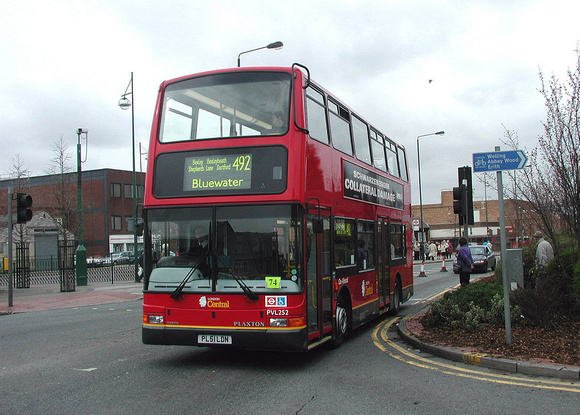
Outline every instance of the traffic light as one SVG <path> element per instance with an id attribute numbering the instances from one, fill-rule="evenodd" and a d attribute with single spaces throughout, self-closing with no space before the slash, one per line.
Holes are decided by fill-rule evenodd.
<path id="1" fill-rule="evenodd" d="M 459 185 L 465 185 L 465 190 L 464 197 L 465 203 L 463 213 L 467 218 L 467 223 L 470 225 L 474 225 L 473 199 L 472 186 L 472 172 L 471 167 L 468 166 L 458 167 L 458 173 Z M 463 219 L 462 219 L 460 223 L 463 223 Z"/>
<path id="2" fill-rule="evenodd" d="M 466 185 L 463 184 L 458 187 L 453 187 L 453 208 L 454 214 L 459 215 L 459 223 L 463 225 L 464 221 L 463 218 L 465 213 Z"/>
<path id="3" fill-rule="evenodd" d="M 17 223 L 25 223 L 31 220 L 33 215 L 31 208 L 33 201 L 31 196 L 27 194 L 23 193 L 17 193 L 16 202 L 17 200 Z"/>

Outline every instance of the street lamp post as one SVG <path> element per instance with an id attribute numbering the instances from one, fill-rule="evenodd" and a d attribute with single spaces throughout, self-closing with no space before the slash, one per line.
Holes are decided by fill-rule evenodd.
<path id="1" fill-rule="evenodd" d="M 265 46 L 249 50 L 239 53 L 237 61 L 237 66 L 240 67 L 240 61 L 241 55 L 263 49 L 274 49 L 278 50 L 282 48 L 283 47 L 283 43 L 281 41 L 277 41 L 269 44 Z"/>
<path id="2" fill-rule="evenodd" d="M 423 216 L 422 188 L 421 177 L 421 170 L 420 149 L 419 140 L 420 138 L 435 135 L 444 135 L 444 131 L 438 131 L 438 132 L 421 135 L 417 136 L 417 146 L 418 168 L 419 191 L 420 203 L 420 225 L 421 241 L 420 245 L 421 253 L 421 269 L 419 277 L 425 277 L 427 276 L 424 271 L 425 251 L 425 234 Z"/>
<path id="3" fill-rule="evenodd" d="M 119 106 L 123 111 L 131 107 L 132 144 L 132 188 L 133 210 L 133 215 L 132 219 L 133 223 L 133 232 L 134 274 L 135 282 L 139 282 L 138 269 L 138 258 L 137 235 L 137 201 L 136 178 L 135 142 L 134 110 L 134 95 L 133 72 L 131 72 L 131 77 L 124 94 L 123 93 L 118 103 Z M 131 97 L 132 101 L 127 98 L 129 94 Z"/>
<path id="4" fill-rule="evenodd" d="M 88 131 L 78 127 L 77 132 L 78 139 L 77 144 L 77 201 L 78 223 L 78 239 L 79 243 L 76 250 L 76 282 L 77 286 L 87 286 L 87 273 L 86 250 L 84 246 L 83 233 L 82 193 L 82 161 L 83 163 L 81 152 L 81 135 L 85 133 L 85 140 L 88 140 Z M 68 281 L 64 287 L 68 292 L 70 289 Z"/>

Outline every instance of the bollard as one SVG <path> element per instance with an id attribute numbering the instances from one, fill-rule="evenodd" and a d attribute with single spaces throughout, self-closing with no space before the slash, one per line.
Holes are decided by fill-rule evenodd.
<path id="1" fill-rule="evenodd" d="M 447 272 L 447 270 L 445 264 L 445 258 L 443 255 L 442 260 L 442 267 L 440 271 L 441 272 Z"/>
<path id="2" fill-rule="evenodd" d="M 424 260 L 422 260 L 421 263 L 421 270 L 419 275 L 417 276 L 420 277 L 427 277 L 427 276 L 424 271 Z"/>

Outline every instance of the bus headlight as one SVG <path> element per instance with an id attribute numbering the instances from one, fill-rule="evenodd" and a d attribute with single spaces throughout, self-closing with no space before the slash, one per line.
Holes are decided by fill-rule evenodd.
<path id="1" fill-rule="evenodd" d="M 270 318 L 269 322 L 269 326 L 272 327 L 287 327 L 288 325 L 287 319 L 283 318 Z"/>
<path id="2" fill-rule="evenodd" d="M 164 316 L 162 315 L 144 315 L 144 317 L 143 319 L 145 324 L 164 324 Z"/>

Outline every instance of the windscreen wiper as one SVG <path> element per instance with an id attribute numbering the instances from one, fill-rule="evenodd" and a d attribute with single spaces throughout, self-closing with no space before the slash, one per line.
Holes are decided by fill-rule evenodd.
<path id="1" fill-rule="evenodd" d="M 208 255 L 208 251 L 204 251 L 197 261 L 191 268 L 183 280 L 175 290 L 170 296 L 173 299 L 177 299 L 180 295 L 185 286 L 189 280 L 196 270 L 198 270 L 199 265 L 206 259 Z"/>
<path id="2" fill-rule="evenodd" d="M 240 286 L 244 293 L 249 299 L 254 301 L 258 299 L 258 297 L 245 283 L 241 278 L 234 274 L 230 267 L 226 266 L 223 262 L 223 260 L 220 261 L 220 257 L 218 255 L 218 262 L 222 263 L 219 265 L 225 265 L 221 268 L 225 268 L 228 272 L 238 284 Z"/>

